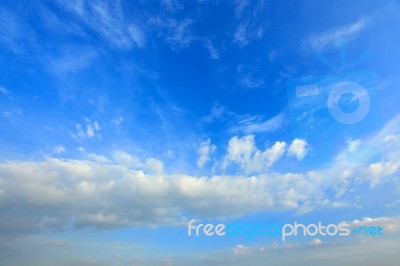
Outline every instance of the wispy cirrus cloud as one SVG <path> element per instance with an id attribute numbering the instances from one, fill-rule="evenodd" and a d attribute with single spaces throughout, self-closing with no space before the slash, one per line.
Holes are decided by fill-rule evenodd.
<path id="1" fill-rule="evenodd" d="M 166 7 L 168 11 L 174 12 L 179 11 L 183 9 L 183 5 L 177 0 L 160 0 L 161 4 L 165 7 Z"/>
<path id="2" fill-rule="evenodd" d="M 232 127 L 230 131 L 235 132 L 241 132 L 247 134 L 255 134 L 260 133 L 273 132 L 283 127 L 286 122 L 285 117 L 285 113 L 283 112 L 271 118 L 265 119 L 260 116 L 253 116 L 245 117 L 239 120 L 236 126 Z"/>
<path id="3" fill-rule="evenodd" d="M 6 8 L 0 7 L 0 28 L 2 29 L 0 32 L 0 44 L 15 53 L 20 54 L 25 54 L 29 51 L 34 49 L 38 45 L 36 39 L 36 33 L 23 16 L 20 14 L 12 10 Z"/>
<path id="4" fill-rule="evenodd" d="M 361 31 L 369 24 L 369 19 L 363 18 L 355 22 L 344 26 L 335 28 L 322 33 L 318 35 L 311 36 L 309 39 L 309 43 L 312 48 L 318 51 L 320 51 L 332 45 L 338 46 L 342 42 L 348 40 L 352 38 Z"/>
<path id="5" fill-rule="evenodd" d="M 211 58 L 217 60 L 215 59 L 219 59 L 220 55 L 219 56 L 219 51 L 217 49 L 211 41 L 210 39 L 206 38 L 204 40 L 205 46 L 207 49 L 209 53 Z"/>
<path id="6" fill-rule="evenodd" d="M 49 70 L 57 74 L 74 74 L 89 67 L 96 59 L 99 55 L 95 49 L 89 47 L 75 46 L 69 46 L 62 48 L 59 56 L 53 56 L 46 61 L 50 62 L 48 64 Z"/>
<path id="7" fill-rule="evenodd" d="M 230 117 L 234 116 L 234 113 L 228 110 L 227 109 L 226 107 L 218 103 L 214 103 L 213 106 L 212 106 L 209 114 L 201 118 L 201 121 L 205 123 L 212 123 L 214 122 L 228 119 Z"/>
<path id="8" fill-rule="evenodd" d="M 78 1 L 59 2 L 60 5 L 78 18 L 80 22 L 91 30 L 98 33 L 104 40 L 119 49 L 128 50 L 137 47 L 141 48 L 145 46 L 146 42 L 146 36 L 143 24 L 138 20 L 133 20 L 125 14 L 121 1 L 110 2 L 96 1 L 85 2 L 76 0 Z"/>
<path id="9" fill-rule="evenodd" d="M 234 36 L 234 42 L 238 44 L 242 48 L 249 44 L 252 40 L 254 40 L 261 39 L 264 35 L 264 29 L 262 28 L 253 29 L 251 25 L 249 23 L 251 22 L 243 22 L 238 25 L 235 31 Z"/>
<path id="10" fill-rule="evenodd" d="M 245 8 L 249 5 L 250 1 L 248 0 L 236 0 L 235 3 L 236 7 L 235 8 L 235 13 L 236 17 L 240 17 L 242 14 Z"/>
<path id="11" fill-rule="evenodd" d="M 263 74 L 259 72 L 259 70 L 255 67 L 248 65 L 238 65 L 237 70 L 236 68 L 237 74 L 237 82 L 239 86 L 243 89 L 257 89 L 262 87 L 265 86 L 265 80 Z"/>
<path id="12" fill-rule="evenodd" d="M 5 94 L 9 94 L 9 92 L 5 87 L 0 85 L 0 93 Z"/>
<path id="13" fill-rule="evenodd" d="M 153 27 L 155 27 L 156 32 L 159 36 L 163 38 L 166 43 L 170 45 L 173 50 L 178 50 L 182 48 L 187 48 L 193 41 L 198 39 L 193 33 L 191 28 L 194 22 L 192 18 L 185 18 L 180 20 L 173 18 L 153 17 L 149 19 L 149 24 Z"/>
<path id="14" fill-rule="evenodd" d="M 265 29 L 265 23 L 263 13 L 265 6 L 265 2 L 262 0 L 256 3 L 254 7 L 249 8 L 250 12 L 245 13 L 246 9 L 250 6 L 250 1 L 235 1 L 235 14 L 239 21 L 235 29 L 233 36 L 233 42 L 238 45 L 242 48 L 249 44 L 252 41 L 261 39 L 264 37 Z"/>

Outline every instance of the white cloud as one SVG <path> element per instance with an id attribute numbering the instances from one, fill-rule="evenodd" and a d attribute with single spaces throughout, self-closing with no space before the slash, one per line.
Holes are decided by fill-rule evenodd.
<path id="1" fill-rule="evenodd" d="M 264 133 L 269 132 L 273 132 L 279 129 L 284 126 L 285 120 L 285 116 L 283 112 L 269 119 L 265 120 L 261 119 L 263 118 L 258 116 L 253 116 L 242 119 L 237 123 L 238 125 L 232 128 L 232 132 L 238 131 L 242 132 L 246 134 Z"/>
<path id="2" fill-rule="evenodd" d="M 118 117 L 112 121 L 114 122 L 116 126 L 120 126 L 124 120 L 123 117 Z"/>
<path id="3" fill-rule="evenodd" d="M 377 186 L 383 183 L 398 184 L 396 177 L 399 171 L 398 161 L 388 160 L 362 167 L 337 163 L 331 169 L 298 173 L 278 173 L 266 170 L 285 154 L 286 146 L 285 142 L 277 142 L 264 150 L 258 150 L 253 135 L 242 137 L 233 137 L 229 142 L 227 153 L 224 158 L 225 167 L 236 163 L 245 173 L 262 172 L 257 174 L 194 176 L 187 174 L 171 174 L 165 173 L 162 162 L 154 158 L 140 160 L 126 152 L 116 150 L 113 154 L 113 161 L 102 155 L 88 156 L 92 160 L 73 160 L 46 158 L 42 161 L 12 161 L 0 163 L 0 230 L 12 234 L 37 231 L 39 227 L 51 230 L 62 230 L 73 218 L 76 229 L 89 226 L 101 229 L 141 225 L 154 225 L 175 224 L 183 222 L 185 218 L 182 214 L 201 218 L 226 218 L 237 217 L 261 212 L 289 210 L 299 213 L 303 213 L 322 208 L 333 208 L 346 206 L 346 202 L 334 200 L 330 197 L 341 197 L 361 183 L 371 183 Z M 391 120 L 377 136 L 393 134 Z M 9 210 L 9 205 L 19 201 L 19 209 L 30 211 L 15 213 Z M 381 137 L 381 142 L 388 148 L 398 151 L 398 142 L 388 143 Z M 389 230 L 395 230 L 396 220 L 373 221 L 387 224 Z M 92 128 L 100 128 L 95 123 L 91 122 Z M 370 222 L 373 220 L 365 219 L 360 222 Z"/>
<path id="4" fill-rule="evenodd" d="M 342 27 L 331 30 L 316 36 L 312 36 L 309 41 L 312 48 L 318 50 L 322 50 L 328 46 L 333 44 L 337 46 L 343 41 L 352 37 L 356 34 L 360 32 L 367 24 L 367 19 L 361 19 L 356 22 Z"/>
<path id="5" fill-rule="evenodd" d="M 273 146 L 265 151 L 265 155 L 267 159 L 267 166 L 269 167 L 271 166 L 282 157 L 285 151 L 286 145 L 286 143 L 284 142 L 276 142 Z"/>
<path id="6" fill-rule="evenodd" d="M 286 142 L 277 142 L 271 147 L 263 151 L 260 150 L 255 146 L 254 135 L 248 135 L 241 138 L 235 136 L 231 138 L 228 144 L 227 154 L 224 159 L 222 164 L 222 168 L 225 169 L 232 163 L 239 165 L 241 169 L 247 173 L 256 172 L 260 172 L 264 171 L 271 166 L 282 157 L 285 151 L 286 146 Z"/>
<path id="7" fill-rule="evenodd" d="M 5 111 L 2 113 L 3 117 L 4 117 L 8 119 L 12 117 L 13 113 L 8 111 Z"/>
<path id="8" fill-rule="evenodd" d="M 249 44 L 252 41 L 262 39 L 264 36 L 264 22 L 265 16 L 264 9 L 265 5 L 264 1 L 259 1 L 253 9 L 252 7 L 252 13 L 248 16 L 242 16 L 243 11 L 249 3 L 246 1 L 237 1 L 235 11 L 237 17 L 243 17 L 238 24 L 235 30 L 233 37 L 233 41 L 237 44 L 242 48 Z"/>
<path id="9" fill-rule="evenodd" d="M 7 89 L 3 86 L 0 85 L 0 93 L 4 94 L 8 94 L 9 93 Z"/>
<path id="10" fill-rule="evenodd" d="M 0 214 L 0 230 L 16 233 L 45 228 L 49 230 L 61 230 L 72 218 L 77 228 L 92 226 L 99 228 L 105 228 L 126 226 L 175 224 L 183 221 L 182 213 L 193 216 L 215 218 L 235 217 L 267 210 L 288 210 L 301 206 L 306 199 L 313 201 L 320 192 L 320 184 L 312 175 L 284 174 L 273 173 L 250 177 L 246 176 L 218 176 L 200 177 L 181 174 L 164 174 L 162 162 L 152 158 L 146 160 L 142 170 L 131 169 L 121 164 L 116 164 L 97 156 L 90 161 L 48 158 L 39 162 L 9 162 L 0 164 Z M 30 211 L 14 213 L 7 208 L 14 202 L 19 202 L 19 209 Z M 119 157 L 127 156 L 119 151 Z"/>
<path id="11" fill-rule="evenodd" d="M 355 140 L 349 139 L 348 141 L 347 139 L 348 146 L 348 150 L 352 152 L 356 151 L 357 149 L 361 144 L 362 143 L 361 140 L 357 139 Z"/>
<path id="12" fill-rule="evenodd" d="M 168 150 L 164 152 L 163 151 L 163 155 L 162 153 L 163 157 L 164 157 L 168 159 L 175 159 L 176 157 L 175 158 L 175 154 L 172 150 Z"/>
<path id="13" fill-rule="evenodd" d="M 127 17 L 122 6 L 120 1 L 111 2 L 95 1 L 90 1 L 86 3 L 79 1 L 59 1 L 60 6 L 74 15 L 85 25 L 95 32 L 96 32 L 106 41 L 117 48 L 125 50 L 129 50 L 135 47 L 144 47 L 146 40 L 145 34 L 143 28 L 139 26 L 139 21 L 132 21 L 132 17 Z"/>
<path id="14" fill-rule="evenodd" d="M 316 239 L 314 239 L 310 241 L 310 244 L 313 246 L 318 246 L 322 244 L 322 241 L 318 238 Z"/>
<path id="15" fill-rule="evenodd" d="M 352 221 L 344 221 L 340 223 L 342 224 L 346 224 L 350 226 L 350 228 L 358 228 L 362 226 L 370 227 L 371 226 L 378 226 L 378 225 L 384 228 L 384 234 L 396 232 L 400 231 L 400 218 L 398 217 L 379 217 L 375 218 L 365 217 L 361 220 L 357 219 Z"/>
<path id="16" fill-rule="evenodd" d="M 163 258 L 160 260 L 160 264 L 156 264 L 158 265 L 167 266 L 172 266 L 177 265 L 174 262 L 174 260 L 170 258 Z"/>
<path id="17" fill-rule="evenodd" d="M 168 11 L 174 12 L 182 10 L 183 6 L 178 0 L 160 0 L 161 4 L 166 7 Z"/>
<path id="18" fill-rule="evenodd" d="M 228 163 L 234 162 L 239 164 L 245 169 L 251 167 L 246 165 L 252 164 L 252 158 L 257 149 L 254 144 L 254 135 L 249 135 L 241 138 L 239 138 L 236 136 L 230 139 L 228 146 L 228 150 L 224 162 L 223 167 L 225 168 L 230 164 Z"/>
<path id="19" fill-rule="evenodd" d="M 138 168 L 143 166 L 143 165 L 137 157 L 130 154 L 124 151 L 115 151 L 113 154 L 113 158 L 116 163 L 124 166 L 129 168 L 133 167 L 134 168 Z"/>
<path id="20" fill-rule="evenodd" d="M 119 165 L 121 165 L 130 169 L 135 169 L 148 170 L 150 173 L 159 175 L 164 173 L 164 163 L 161 161 L 155 158 L 146 158 L 146 159 L 142 161 L 136 156 L 120 150 L 116 150 L 118 151 L 114 151 L 112 156 L 114 161 L 115 162 Z"/>
<path id="21" fill-rule="evenodd" d="M 171 19 L 163 19 L 159 17 L 154 17 L 149 20 L 150 25 L 154 27 L 158 31 L 160 36 L 163 37 L 164 41 L 170 45 L 171 49 L 175 50 L 179 50 L 182 48 L 187 48 L 191 42 L 197 39 L 192 32 L 191 27 L 194 22 L 191 18 L 186 18 L 181 20 Z"/>
<path id="22" fill-rule="evenodd" d="M 232 250 L 235 255 L 247 255 L 251 253 L 252 251 L 253 250 L 249 247 L 239 244 L 235 246 Z"/>
<path id="23" fill-rule="evenodd" d="M 106 157 L 105 156 L 94 153 L 88 153 L 87 156 L 89 159 L 95 162 L 101 163 L 102 164 L 106 164 L 111 163 L 111 160 L 110 160 Z"/>
<path id="24" fill-rule="evenodd" d="M 348 144 L 336 157 L 334 163 L 331 168 L 330 173 L 339 177 L 342 192 L 344 192 L 351 188 L 355 183 L 360 183 L 365 182 L 369 183 L 370 187 L 374 188 L 385 183 L 392 182 L 395 186 L 395 188 L 400 189 L 398 185 L 399 179 L 398 175 L 400 168 L 400 163 L 398 158 L 400 157 L 400 143 L 395 136 L 400 133 L 400 129 L 398 125 L 400 124 L 400 115 L 396 115 L 383 126 L 381 130 L 364 139 L 348 140 Z M 348 163 L 348 152 L 358 152 L 360 146 L 370 147 L 374 148 L 380 153 L 381 157 L 379 161 L 371 163 Z M 351 174 L 345 178 L 341 178 L 342 174 L 345 170 Z M 361 150 L 361 155 L 364 155 L 362 148 Z"/>
<path id="25" fill-rule="evenodd" d="M 306 141 L 302 139 L 296 139 L 298 138 L 294 139 L 289 147 L 288 151 L 288 155 L 291 156 L 295 156 L 298 160 L 302 160 L 304 158 L 308 151 L 307 147 L 308 145 Z"/>
<path id="26" fill-rule="evenodd" d="M 201 142 L 197 151 L 199 157 L 197 161 L 197 165 L 200 169 L 201 168 L 211 159 L 210 154 L 214 152 L 216 150 L 216 146 L 212 144 L 210 139 L 208 139 L 206 140 Z"/>
<path id="27" fill-rule="evenodd" d="M 368 179 L 370 182 L 371 187 L 375 187 L 380 183 L 386 178 L 393 175 L 394 174 L 400 169 L 400 162 L 396 161 L 388 161 L 384 162 L 381 162 L 373 163 L 367 166 L 367 167 L 364 171 L 364 178 Z"/>
<path id="28" fill-rule="evenodd" d="M 242 48 L 249 44 L 251 41 L 261 39 L 264 35 L 264 31 L 261 27 L 254 30 L 249 30 L 248 25 L 247 23 L 242 23 L 238 25 L 234 34 L 234 42 L 238 44 Z"/>
<path id="29" fill-rule="evenodd" d="M 214 103 L 211 109 L 210 114 L 201 118 L 202 121 L 206 123 L 211 123 L 215 121 L 218 121 L 226 119 L 228 117 L 233 115 L 233 113 L 227 110 L 226 111 L 226 107 L 221 105 L 217 103 Z"/>
<path id="30" fill-rule="evenodd" d="M 96 136 L 97 133 L 95 133 L 101 130 L 100 126 L 97 121 L 91 122 L 91 120 L 87 118 L 85 118 L 86 125 L 83 125 L 79 123 L 75 125 L 76 132 L 72 133 L 72 135 L 71 136 L 76 139 L 92 138 Z"/>
<path id="31" fill-rule="evenodd" d="M 400 199 L 396 199 L 398 200 L 395 200 L 392 202 L 385 205 L 386 208 L 393 208 L 399 205 L 400 205 Z"/>
<path id="32" fill-rule="evenodd" d="M 236 17 L 240 17 L 242 14 L 244 10 L 249 4 L 249 0 L 236 0 L 235 3 L 236 7 L 235 8 L 235 13 Z"/>
<path id="33" fill-rule="evenodd" d="M 95 50 L 85 47 L 74 46 L 76 47 L 65 47 L 62 52 L 62 53 L 59 57 L 55 58 L 48 59 L 49 63 L 48 66 L 50 71 L 54 72 L 58 74 L 64 74 L 75 73 L 79 71 L 87 68 L 95 61 L 97 57 L 97 53 Z"/>
<path id="34" fill-rule="evenodd" d="M 63 153 L 67 150 L 66 149 L 65 147 L 61 145 L 57 145 L 54 149 L 54 153 L 59 154 Z"/>
<path id="35" fill-rule="evenodd" d="M 398 135 L 390 134 L 386 136 L 383 141 L 386 142 L 400 142 L 400 135 Z"/>
<path id="36" fill-rule="evenodd" d="M 239 65 L 237 68 L 237 82 L 240 86 L 241 88 L 248 89 L 256 89 L 265 86 L 265 83 L 263 75 L 265 74 L 259 72 L 259 70 L 255 67 L 247 65 Z"/>
<path id="37" fill-rule="evenodd" d="M 148 170 L 149 169 L 152 173 L 160 175 L 161 174 L 164 172 L 164 166 L 163 162 L 154 158 L 150 158 L 146 160 L 146 165 Z"/>
<path id="38" fill-rule="evenodd" d="M 210 54 L 210 57 L 213 59 L 219 59 L 219 53 L 218 51 L 213 44 L 208 38 L 205 38 L 205 45 Z"/>
<path id="39" fill-rule="evenodd" d="M 10 234 L 33 232 L 40 230 L 61 230 L 72 221 L 74 228 L 90 227 L 100 229 L 132 226 L 176 224 L 184 222 L 187 217 L 212 218 L 226 218 L 239 217 L 256 213 L 274 211 L 290 211 L 301 213 L 320 208 L 346 207 L 345 202 L 334 200 L 337 191 L 341 196 L 363 183 L 374 181 L 370 174 L 381 176 L 376 184 L 379 185 L 385 181 L 394 186 L 398 183 L 398 173 L 400 168 L 393 159 L 361 167 L 335 163 L 331 169 L 299 173 L 263 171 L 279 159 L 285 152 L 286 143 L 278 142 L 262 150 L 258 149 L 253 136 L 233 137 L 229 142 L 227 154 L 224 158 L 227 165 L 236 164 L 246 172 L 233 175 L 194 176 L 189 174 L 169 174 L 164 171 L 162 162 L 154 158 L 140 160 L 123 151 L 115 151 L 112 160 L 92 156 L 92 160 L 72 160 L 47 157 L 39 161 L 10 161 L 0 163 L 0 232 Z M 399 134 L 387 128 L 398 128 L 397 118 L 385 126 L 377 135 Z M 398 145 L 389 144 L 381 139 L 381 143 L 398 152 Z M 18 201 L 19 212 L 14 212 L 10 206 Z M 389 221 L 388 228 L 392 225 L 400 224 L 396 221 Z M 95 123 L 91 122 L 93 128 L 99 128 Z M 262 173 L 247 174 L 258 170 Z M 363 222 L 372 222 L 367 219 Z"/>
<path id="40" fill-rule="evenodd" d="M 309 242 L 304 241 L 288 242 L 279 243 L 275 242 L 251 246 L 240 244 L 228 249 L 222 249 L 204 254 L 206 262 L 210 265 L 230 265 L 234 266 L 247 265 L 252 265 L 259 266 L 266 265 L 266 260 L 272 265 L 280 265 L 285 266 L 296 265 L 301 266 L 320 265 L 329 260 L 330 265 L 352 265 L 356 266 L 375 265 L 384 262 L 383 264 L 393 266 L 397 265 L 400 257 L 397 251 L 400 247 L 397 234 L 393 237 L 387 237 L 386 234 L 384 238 L 374 238 L 369 241 L 336 241 L 314 239 Z"/>
<path id="41" fill-rule="evenodd" d="M 248 41 L 246 31 L 246 27 L 244 24 L 240 24 L 236 29 L 235 33 L 234 34 L 234 42 L 238 43 L 241 47 L 243 47 L 248 44 L 249 40 Z"/>
<path id="42" fill-rule="evenodd" d="M 129 26 L 128 29 L 129 34 L 133 41 L 136 45 L 137 46 L 141 48 L 145 46 L 146 39 L 144 34 L 142 30 L 136 25 L 133 24 Z"/>
<path id="43" fill-rule="evenodd" d="M 37 44 L 35 32 L 21 14 L 5 8 L 0 6 L 0 44 L 15 53 L 20 54 L 28 54 L 27 52 L 35 49 Z"/>

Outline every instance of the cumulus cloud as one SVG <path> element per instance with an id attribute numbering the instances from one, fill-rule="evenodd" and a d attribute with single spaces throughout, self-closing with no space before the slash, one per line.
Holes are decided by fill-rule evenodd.
<path id="1" fill-rule="evenodd" d="M 200 169 L 201 168 L 211 159 L 210 154 L 214 152 L 216 150 L 216 146 L 212 144 L 210 139 L 208 139 L 206 140 L 201 142 L 197 151 L 199 157 L 197 161 L 197 165 Z"/>
<path id="2" fill-rule="evenodd" d="M 288 151 L 288 155 L 291 156 L 295 156 L 298 160 L 302 160 L 306 155 L 308 150 L 307 149 L 307 143 L 305 140 L 296 138 L 297 139 L 294 139 L 289 147 Z"/>
<path id="3" fill-rule="evenodd" d="M 400 218 L 398 217 L 379 217 L 373 218 L 369 217 L 365 217 L 361 219 L 356 219 L 352 221 L 344 221 L 340 223 L 342 224 L 346 224 L 350 226 L 350 228 L 359 228 L 363 226 L 369 227 L 374 226 L 380 226 L 384 229 L 384 234 L 386 233 L 390 233 L 399 232 L 400 230 Z"/>
<path id="4" fill-rule="evenodd" d="M 110 160 L 106 157 L 105 156 L 94 153 L 88 153 L 87 156 L 90 160 L 100 163 L 107 164 L 107 163 L 111 163 L 111 160 Z"/>
<path id="5" fill-rule="evenodd" d="M 114 151 L 113 156 L 114 161 L 118 164 L 122 165 L 128 168 L 134 167 L 132 168 L 138 168 L 143 166 L 139 159 L 135 156 L 132 155 L 124 151 L 118 150 L 116 151 Z"/>
<path id="6" fill-rule="evenodd" d="M 366 168 L 343 169 L 342 165 L 338 165 L 340 172 L 331 169 L 297 174 L 293 173 L 262 172 L 255 175 L 243 174 L 229 175 L 196 176 L 185 174 L 169 174 L 164 171 L 163 162 L 153 158 L 141 160 L 125 151 L 115 151 L 111 159 L 101 155 L 88 155 L 88 160 L 72 160 L 47 157 L 40 161 L 14 161 L 0 163 L 0 231 L 5 234 L 24 234 L 41 230 L 62 230 L 68 225 L 78 229 L 89 227 L 101 229 L 131 226 L 180 224 L 185 221 L 187 215 L 200 218 L 233 218 L 261 212 L 289 210 L 300 213 L 310 212 L 314 209 L 343 207 L 347 205 L 330 198 L 331 192 L 337 190 L 341 197 L 358 182 L 372 182 L 369 174 L 395 176 L 398 172 L 399 167 L 387 162 L 372 164 Z M 285 142 L 277 142 L 264 150 L 260 150 L 255 146 L 254 135 L 234 137 L 230 140 L 227 154 L 224 159 L 227 164 L 237 164 L 246 172 L 264 169 L 278 160 L 285 152 Z M 18 212 L 9 206 L 18 206 Z M 211 141 L 205 141 L 205 145 L 211 145 Z M 372 222 L 367 219 L 361 222 Z"/>
<path id="7" fill-rule="evenodd" d="M 123 166 L 130 169 L 140 169 L 149 171 L 149 173 L 158 174 L 162 174 L 164 171 L 164 163 L 161 161 L 155 158 L 146 158 L 146 159 L 142 161 L 136 156 L 126 152 L 125 151 L 117 150 L 118 151 L 114 151 L 112 156 L 115 163 Z"/>
<path id="8" fill-rule="evenodd" d="M 387 177 L 391 176 L 397 172 L 400 168 L 400 162 L 396 161 L 388 161 L 384 162 L 381 162 L 373 163 L 367 166 L 367 167 L 364 171 L 365 174 L 363 176 L 370 181 L 370 183 L 371 187 L 375 187 Z"/>
<path id="9" fill-rule="evenodd" d="M 253 172 L 259 172 L 264 171 L 271 166 L 282 157 L 285 151 L 286 146 L 286 142 L 277 142 L 269 148 L 263 151 L 258 149 L 255 145 L 254 135 L 247 135 L 241 138 L 236 136 L 231 138 L 228 144 L 227 153 L 222 164 L 222 168 L 227 168 L 231 163 L 239 165 L 241 169 L 248 173 Z"/>
<path id="10" fill-rule="evenodd" d="M 157 159 L 153 158 L 148 158 L 146 161 L 147 170 L 148 168 L 152 173 L 157 174 L 162 174 L 164 171 L 164 166 L 163 162 Z"/>
<path id="11" fill-rule="evenodd" d="M 275 242 L 259 245 L 251 245 L 251 246 L 240 244 L 228 249 L 221 249 L 216 252 L 206 254 L 206 261 L 211 265 L 255 265 L 257 266 L 266 265 L 266 261 L 273 261 L 273 265 L 282 265 L 286 266 L 293 265 L 305 266 L 310 265 L 319 265 L 323 261 L 328 261 L 334 265 L 353 265 L 358 266 L 378 264 L 384 262 L 384 264 L 393 266 L 398 264 L 399 256 L 397 251 L 400 247 L 399 242 L 395 237 L 388 238 L 386 236 L 380 239 L 373 239 L 373 241 L 353 241 L 343 242 L 315 239 L 308 242 L 304 241 L 279 243 Z M 393 236 L 398 238 L 398 235 Z"/>
<path id="12" fill-rule="evenodd" d="M 314 175 L 302 174 L 282 174 L 274 173 L 250 177 L 246 176 L 213 176 L 205 177 L 180 174 L 164 174 L 161 162 L 154 159 L 146 160 L 147 170 L 132 169 L 120 164 L 95 159 L 90 161 L 48 158 L 43 161 L 9 162 L 0 164 L 0 225 L 1 231 L 17 233 L 31 232 L 44 228 L 48 230 L 60 230 L 73 221 L 74 228 L 94 227 L 99 229 L 143 225 L 169 225 L 184 222 L 183 213 L 196 217 L 211 218 L 223 218 L 236 217 L 258 212 L 272 210 L 288 210 L 299 207 L 307 200 L 312 201 L 317 199 L 316 195 L 321 193 L 321 184 Z M 15 212 L 9 206 L 17 204 L 20 212 Z"/>
<path id="13" fill-rule="evenodd" d="M 361 183 L 373 183 L 377 186 L 384 181 L 398 184 L 399 167 L 393 160 L 385 161 L 363 167 L 335 164 L 332 169 L 296 173 L 282 173 L 271 171 L 263 171 L 282 157 L 286 149 L 286 142 L 277 142 L 263 150 L 257 148 L 253 134 L 242 137 L 233 137 L 229 142 L 224 161 L 227 167 L 232 164 L 236 164 L 243 170 L 234 175 L 197 176 L 181 173 L 170 174 L 165 172 L 163 162 L 155 158 L 139 159 L 125 151 L 115 151 L 111 159 L 102 155 L 88 156 L 88 160 L 77 160 L 46 157 L 39 161 L 12 161 L 0 163 L 0 230 L 2 234 L 24 234 L 44 230 L 63 230 L 67 225 L 76 228 L 118 228 L 130 226 L 182 224 L 188 216 L 207 219 L 240 217 L 256 213 L 274 211 L 290 211 L 304 213 L 320 208 L 333 208 L 346 206 L 345 202 L 335 201 L 332 191 L 341 197 Z M 393 149 L 398 150 L 397 145 L 388 145 Z M 377 175 L 381 179 L 374 179 Z"/>
<path id="14" fill-rule="evenodd" d="M 61 145 L 57 145 L 54 149 L 54 153 L 56 154 L 60 154 L 65 152 L 66 150 L 66 148 L 65 147 Z"/>
<path id="15" fill-rule="evenodd" d="M 318 246 L 322 244 L 322 241 L 318 238 L 316 239 L 314 239 L 310 241 L 310 244 L 313 246 Z"/>
<path id="16" fill-rule="evenodd" d="M 90 119 L 86 118 L 85 119 L 85 125 L 78 123 L 75 126 L 76 131 L 72 133 L 72 135 L 71 136 L 76 139 L 92 138 L 96 136 L 96 132 L 100 131 L 100 129 L 101 129 L 99 124 L 97 121 L 93 121 L 93 123 Z"/>
<path id="17" fill-rule="evenodd" d="M 246 255 L 250 253 L 251 253 L 252 249 L 252 248 L 239 244 L 235 246 L 232 250 L 234 254 L 239 255 Z"/>

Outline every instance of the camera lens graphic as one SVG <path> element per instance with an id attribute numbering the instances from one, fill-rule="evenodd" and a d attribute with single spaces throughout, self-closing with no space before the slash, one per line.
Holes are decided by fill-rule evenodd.
<path id="1" fill-rule="evenodd" d="M 359 84 L 355 82 L 350 81 L 346 81 L 335 84 L 332 88 L 327 99 L 327 103 L 328 109 L 333 118 L 340 123 L 345 124 L 355 124 L 363 120 L 367 115 L 370 109 L 370 97 L 368 91 L 364 87 Z M 358 101 L 358 105 L 357 109 L 353 112 L 345 112 L 340 106 L 340 101 L 342 97 L 347 94 L 351 94 L 352 98 L 351 102 Z"/>

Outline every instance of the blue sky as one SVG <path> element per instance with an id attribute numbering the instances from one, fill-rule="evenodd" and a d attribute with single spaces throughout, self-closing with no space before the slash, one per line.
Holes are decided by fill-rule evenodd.
<path id="1" fill-rule="evenodd" d="M 1 1 L 0 13 L 0 265 L 119 265 L 242 265 L 246 260 L 252 265 L 265 265 L 266 258 L 276 265 L 317 265 L 324 259 L 347 265 L 395 264 L 399 259 L 399 229 L 400 161 L 399 65 L 400 49 L 398 45 L 400 4 L 396 1 L 249 1 L 174 0 L 128 1 Z M 365 224 L 383 223 L 390 232 L 381 239 L 299 239 L 283 243 L 276 239 L 264 239 L 188 237 L 186 225 L 191 218 L 213 222 L 269 223 L 314 222 Z"/>

